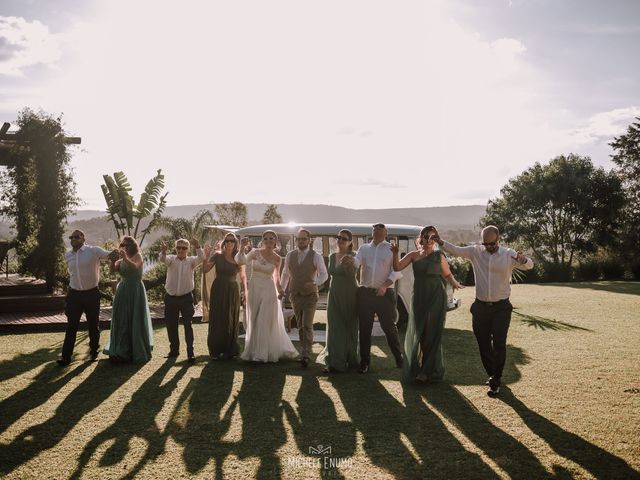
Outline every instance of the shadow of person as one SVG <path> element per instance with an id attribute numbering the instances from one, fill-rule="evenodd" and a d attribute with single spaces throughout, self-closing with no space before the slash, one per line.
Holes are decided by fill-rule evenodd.
<path id="1" fill-rule="evenodd" d="M 96 408 L 132 376 L 139 369 L 141 365 L 128 364 L 115 368 L 106 361 L 97 362 L 95 369 L 74 390 L 69 393 L 58 407 L 54 415 L 43 423 L 31 427 L 17 437 L 9 444 L 0 448 L 0 474 L 8 474 L 22 464 L 33 458 L 41 452 L 57 445 L 78 422 L 88 413 Z"/>
<path id="2" fill-rule="evenodd" d="M 232 392 L 234 379 L 234 372 L 237 367 L 236 362 L 208 362 L 202 370 L 200 377 L 191 379 L 183 391 L 171 416 L 167 431 L 177 442 L 184 446 L 183 455 L 186 469 L 189 474 L 195 476 L 206 466 L 210 459 L 215 459 L 216 478 L 223 478 L 223 463 L 231 450 L 231 446 L 221 440 L 230 428 L 232 415 L 237 407 L 237 399 L 234 399 L 224 414 L 222 410 L 229 400 Z"/>
<path id="3" fill-rule="evenodd" d="M 640 473 L 622 459 L 587 441 L 583 438 L 562 428 L 528 407 L 519 399 L 513 393 L 509 388 L 503 388 L 499 399 L 511 407 L 531 430 L 542 439 L 559 455 L 576 463 L 588 471 L 596 478 L 614 478 L 627 479 L 640 478 Z"/>
<path id="4" fill-rule="evenodd" d="M 292 369 L 292 362 L 283 363 L 262 365 L 244 364 L 242 385 L 238 397 L 240 412 L 242 419 L 242 440 L 236 444 L 238 458 L 258 457 L 260 462 L 255 478 L 269 480 L 282 478 L 282 465 L 277 450 L 286 443 L 286 433 L 283 421 L 283 407 L 281 402 L 287 373 Z M 265 437 L 265 432 L 269 432 L 268 441 L 256 441 L 256 439 Z"/>
<path id="5" fill-rule="evenodd" d="M 28 386 L 0 402 L 0 434 L 6 430 L 26 413 L 48 401 L 51 397 L 74 377 L 81 374 L 92 363 L 88 362 L 84 362 L 71 369 L 61 369 L 56 363 L 50 363 L 46 365 L 42 369 Z"/>
<path id="6" fill-rule="evenodd" d="M 283 406 L 286 417 L 292 428 L 295 440 L 299 450 L 304 455 L 313 456 L 310 449 L 329 446 L 331 450 L 330 458 L 351 458 L 355 452 L 356 446 L 356 433 L 354 425 L 350 422 L 338 420 L 335 406 L 333 401 L 322 389 L 318 379 L 313 372 L 297 370 L 302 373 L 301 384 L 296 397 L 297 412 L 288 401 L 283 401 Z M 321 460 L 320 478 L 345 478 L 336 467 L 338 463 L 334 462 Z"/>
<path id="7" fill-rule="evenodd" d="M 166 441 L 165 434 L 159 430 L 155 418 L 162 408 L 165 402 L 187 370 L 187 366 L 182 366 L 169 380 L 162 384 L 175 362 L 164 362 L 134 393 L 129 403 L 125 406 L 120 415 L 113 423 L 93 438 L 85 447 L 81 453 L 77 468 L 70 478 L 79 478 L 95 451 L 103 444 L 111 439 L 116 440 L 105 452 L 100 461 L 101 466 L 114 465 L 121 461 L 130 449 L 130 441 L 135 437 L 140 437 L 146 439 L 147 447 L 142 457 L 132 469 L 123 478 L 133 478 L 143 468 L 145 464 L 152 461 L 164 453 Z"/>
<path id="8" fill-rule="evenodd" d="M 369 374 L 365 376 L 332 376 L 330 379 L 350 417 L 354 428 L 362 434 L 364 452 L 372 463 L 397 478 L 468 478 L 470 473 L 479 478 L 497 478 L 496 474 L 475 454 L 469 452 L 464 447 L 446 427 L 441 420 L 422 403 L 419 393 L 411 389 L 403 389 L 404 404 L 393 396 L 381 382 L 377 375 Z M 356 462 L 351 468 L 358 467 Z M 366 393 L 363 397 L 363 389 Z"/>
<path id="9" fill-rule="evenodd" d="M 471 331 L 448 328 L 444 330 L 443 347 L 447 372 L 446 381 L 426 386 L 404 385 L 405 393 L 412 392 L 422 397 L 427 404 L 442 415 L 450 422 L 475 445 L 509 474 L 513 477 L 519 477 L 525 472 L 538 479 L 548 475 L 544 467 L 532 452 L 520 442 L 493 424 L 451 384 L 462 385 L 482 385 L 486 376 L 479 357 L 477 343 Z M 507 345 L 507 357 L 503 377 L 504 381 L 517 381 L 521 376 L 518 366 L 528 363 L 529 359 L 521 349 Z"/>

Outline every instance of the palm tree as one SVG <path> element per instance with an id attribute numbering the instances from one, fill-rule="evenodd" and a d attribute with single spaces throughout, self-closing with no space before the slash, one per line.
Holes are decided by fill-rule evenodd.
<path id="1" fill-rule="evenodd" d="M 103 175 L 105 183 L 101 187 L 107 206 L 107 211 L 109 218 L 114 224 L 118 236 L 125 235 L 131 235 L 136 239 L 143 219 L 152 216 L 150 223 L 141 231 L 142 237 L 138 243 L 142 246 L 145 236 L 159 225 L 164 210 L 166 206 L 166 198 L 168 193 L 161 195 L 164 184 L 164 176 L 160 168 L 156 174 L 147 184 L 137 205 L 130 193 L 131 187 L 126 175 L 122 172 L 115 172 L 113 176 Z"/>

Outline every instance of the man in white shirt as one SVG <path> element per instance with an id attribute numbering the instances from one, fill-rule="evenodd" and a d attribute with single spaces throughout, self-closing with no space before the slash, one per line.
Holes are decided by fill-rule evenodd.
<path id="1" fill-rule="evenodd" d="M 100 272 L 100 262 L 108 258 L 115 259 L 119 258 L 118 249 L 110 252 L 99 247 L 85 244 L 85 234 L 79 230 L 74 230 L 70 236 L 71 250 L 66 252 L 65 259 L 70 277 L 70 281 L 66 299 L 65 313 L 68 321 L 61 356 L 56 362 L 61 366 L 69 365 L 75 344 L 79 324 L 82 314 L 85 314 L 88 325 L 91 361 L 96 361 L 99 350 L 99 328 L 100 294 L 98 287 Z"/>
<path id="2" fill-rule="evenodd" d="M 487 226 L 481 231 L 482 244 L 463 247 L 456 246 L 439 238 L 438 233 L 433 238 L 446 252 L 471 260 L 473 265 L 476 293 L 476 299 L 471 307 L 473 330 L 477 340 L 483 365 L 489 377 L 488 396 L 496 396 L 499 392 L 502 374 L 506 358 L 506 341 L 513 307 L 509 300 L 511 289 L 510 283 L 513 268 L 528 270 L 533 268 L 533 261 L 512 249 L 499 246 L 500 236 L 497 226 Z"/>
<path id="3" fill-rule="evenodd" d="M 296 239 L 298 247 L 286 255 L 281 282 L 282 289 L 286 291 L 288 286 L 291 301 L 298 327 L 301 349 L 301 363 L 303 368 L 307 367 L 312 353 L 313 337 L 313 322 L 319 295 L 319 289 L 329 277 L 322 255 L 310 248 L 311 236 L 307 229 L 299 229 Z"/>
<path id="4" fill-rule="evenodd" d="M 160 261 L 167 265 L 167 273 L 165 286 L 164 309 L 165 320 L 170 346 L 170 351 L 164 358 L 173 358 L 178 356 L 180 344 L 178 330 L 180 313 L 182 314 L 187 350 L 188 361 L 193 364 L 195 360 L 193 345 L 194 338 L 193 334 L 192 323 L 194 312 L 194 304 L 193 291 L 195 287 L 194 278 L 194 269 L 205 260 L 205 254 L 197 239 L 191 239 L 196 251 L 197 256 L 188 256 L 190 242 L 185 239 L 178 239 L 175 243 L 176 255 L 167 255 L 167 245 L 163 242 L 161 252 Z"/>
<path id="5" fill-rule="evenodd" d="M 360 357 L 361 361 L 359 372 L 365 373 L 369 372 L 370 362 L 371 336 L 375 314 L 385 334 L 398 368 L 402 368 L 403 362 L 398 332 L 395 322 L 396 314 L 396 298 L 393 286 L 396 280 L 402 277 L 402 273 L 393 271 L 393 256 L 390 243 L 386 241 L 387 232 L 386 225 L 377 222 L 373 227 L 372 234 L 373 240 L 369 243 L 361 246 L 353 260 L 348 257 L 344 257 L 345 262 L 354 262 L 356 268 L 360 267 L 360 286 L 357 299 L 359 326 Z"/>

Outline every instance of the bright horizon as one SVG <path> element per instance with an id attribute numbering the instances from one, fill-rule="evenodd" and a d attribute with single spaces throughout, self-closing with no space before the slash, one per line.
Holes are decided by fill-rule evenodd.
<path id="1" fill-rule="evenodd" d="M 13 121 L 24 106 L 63 115 L 68 132 L 83 138 L 72 159 L 83 209 L 105 209 L 101 192 L 102 174 L 122 170 L 129 176 L 136 199 L 158 167 L 164 170 L 170 206 L 229 202 L 289 204 L 328 204 L 353 208 L 404 208 L 486 204 L 509 179 L 534 164 L 568 153 L 590 156 L 596 165 L 611 168 L 609 142 L 640 115 L 639 80 L 640 4 L 636 2 L 551 2 L 504 1 L 478 6 L 469 1 L 389 3 L 376 1 L 305 3 L 287 1 L 237 3 L 196 1 L 181 5 L 160 1 L 63 1 L 57 2 L 4 0 L 0 16 L 0 121 Z"/>

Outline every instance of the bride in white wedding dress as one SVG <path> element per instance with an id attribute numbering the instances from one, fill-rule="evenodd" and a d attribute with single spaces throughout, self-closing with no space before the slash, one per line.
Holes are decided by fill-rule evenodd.
<path id="1" fill-rule="evenodd" d="M 283 293 L 280 284 L 280 267 L 281 257 L 274 251 L 278 236 L 273 231 L 264 231 L 262 238 L 263 248 L 252 249 L 248 239 L 243 239 L 240 250 L 236 256 L 236 262 L 241 265 L 251 262 L 252 268 L 252 273 L 248 289 L 248 299 L 246 304 L 247 316 L 246 333 L 244 350 L 240 357 L 244 360 L 260 362 L 276 362 L 281 359 L 294 359 L 298 357 L 298 352 L 292 343 L 285 329 L 284 318 L 280 299 Z M 248 253 L 244 252 L 249 249 Z"/>

